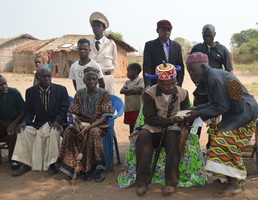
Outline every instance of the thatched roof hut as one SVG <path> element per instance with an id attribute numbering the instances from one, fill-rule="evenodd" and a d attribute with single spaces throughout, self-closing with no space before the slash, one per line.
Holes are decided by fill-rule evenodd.
<path id="1" fill-rule="evenodd" d="M 78 53 L 76 51 L 77 43 L 79 39 L 84 38 L 90 40 L 95 36 L 93 35 L 64 35 L 64 36 L 56 39 L 52 41 L 45 46 L 38 50 L 37 53 L 43 52 L 47 52 L 51 53 L 52 72 L 54 76 L 61 77 L 68 77 L 71 64 L 75 62 L 75 61 L 79 59 Z M 128 63 L 127 60 L 127 53 L 136 51 L 136 49 L 135 49 L 123 41 L 116 38 L 111 35 L 106 36 L 111 39 L 113 39 L 117 46 L 118 56 L 118 70 L 116 70 L 116 72 L 115 76 L 118 77 L 125 77 L 126 75 L 126 68 Z"/>
<path id="2" fill-rule="evenodd" d="M 48 44 L 50 42 L 54 40 L 55 39 L 51 39 L 47 40 L 36 40 L 28 41 L 16 47 L 13 51 L 13 71 L 19 73 L 32 73 L 35 69 L 35 65 L 34 61 L 36 54 L 37 51 L 41 48 Z"/>
<path id="3" fill-rule="evenodd" d="M 33 40 L 37 40 L 38 39 L 28 34 L 22 34 L 15 37 L 7 38 L 0 38 L 0 71 L 13 71 L 13 66 L 12 57 L 13 49 L 14 49 L 19 45 L 27 41 Z"/>

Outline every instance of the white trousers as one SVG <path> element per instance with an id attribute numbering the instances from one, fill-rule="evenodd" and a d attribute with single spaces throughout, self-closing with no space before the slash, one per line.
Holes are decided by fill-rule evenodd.
<path id="1" fill-rule="evenodd" d="M 48 123 L 46 123 L 38 130 L 31 126 L 27 126 L 20 134 L 17 134 L 17 139 L 12 159 L 25 164 L 31 166 L 32 170 L 44 170 L 44 171 L 48 170 L 49 166 L 50 165 L 56 162 L 59 153 L 60 143 L 60 132 L 62 132 L 50 127 Z"/>

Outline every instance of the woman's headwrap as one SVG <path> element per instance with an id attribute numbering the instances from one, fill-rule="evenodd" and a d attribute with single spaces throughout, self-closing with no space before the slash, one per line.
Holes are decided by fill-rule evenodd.
<path id="1" fill-rule="evenodd" d="M 169 63 L 166 63 L 164 60 L 163 63 L 157 66 L 156 69 L 156 74 L 152 75 L 145 73 L 145 77 L 149 79 L 154 80 L 158 78 L 158 79 L 162 80 L 166 80 L 175 79 L 177 75 L 177 71 L 180 71 L 181 69 L 180 65 L 175 67 L 175 66 Z"/>
<path id="2" fill-rule="evenodd" d="M 90 67 L 88 67 L 84 69 L 84 77 L 85 77 L 90 74 L 93 74 L 97 76 L 98 78 L 99 76 L 100 71 L 98 69 Z"/>

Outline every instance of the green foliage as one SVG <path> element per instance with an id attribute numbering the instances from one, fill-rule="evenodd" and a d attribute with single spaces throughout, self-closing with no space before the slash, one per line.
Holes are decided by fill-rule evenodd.
<path id="1" fill-rule="evenodd" d="M 238 50 L 239 54 L 254 54 L 258 56 L 258 38 L 256 39 L 252 39 L 248 42 L 241 45 Z"/>
<path id="2" fill-rule="evenodd" d="M 191 51 L 191 50 L 196 43 L 197 45 L 197 42 L 190 42 L 187 40 L 181 37 L 178 37 L 173 40 L 177 42 L 181 45 L 182 50 L 183 60 L 187 60 L 186 59 L 188 55 Z"/>
<path id="3" fill-rule="evenodd" d="M 239 33 L 235 33 L 231 38 L 231 44 L 232 46 L 237 48 L 242 46 L 244 44 L 252 41 L 253 40 L 258 40 L 258 30 L 256 29 L 247 29 L 249 30 L 244 30 Z"/>
<path id="4" fill-rule="evenodd" d="M 233 48 L 234 52 L 234 61 L 238 63 L 252 63 L 258 60 L 258 29 L 247 29 L 249 30 L 244 30 L 239 33 L 235 33 L 231 38 L 231 44 Z"/>
<path id="5" fill-rule="evenodd" d="M 122 34 L 118 32 L 114 32 L 110 30 L 106 31 L 104 33 L 107 37 L 107 35 L 111 35 L 115 37 L 120 40 L 123 40 L 123 35 Z"/>
<path id="6" fill-rule="evenodd" d="M 189 41 L 181 37 L 176 37 L 178 38 L 173 39 L 180 44 L 182 48 L 182 52 L 183 54 L 187 54 L 190 53 L 190 52 L 192 48 L 196 43 L 197 42 L 192 42 L 192 43 Z"/>

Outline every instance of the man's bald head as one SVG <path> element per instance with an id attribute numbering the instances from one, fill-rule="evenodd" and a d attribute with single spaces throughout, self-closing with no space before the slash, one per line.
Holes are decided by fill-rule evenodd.
<path id="1" fill-rule="evenodd" d="M 215 33 L 215 27 L 214 26 L 210 24 L 207 24 L 203 27 L 202 32 L 203 33 L 207 30 L 208 30 L 213 33 Z"/>

